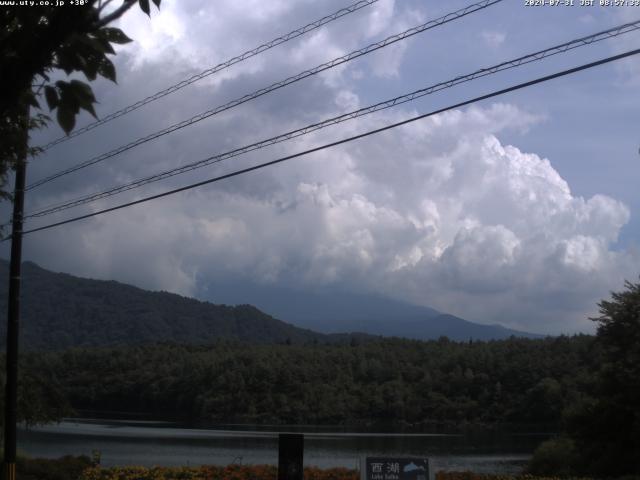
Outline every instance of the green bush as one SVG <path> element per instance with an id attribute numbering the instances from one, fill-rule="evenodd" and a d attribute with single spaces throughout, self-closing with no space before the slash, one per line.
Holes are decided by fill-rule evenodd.
<path id="1" fill-rule="evenodd" d="M 577 460 L 577 450 L 572 440 L 565 437 L 560 437 L 542 442 L 535 451 L 527 467 L 527 473 L 538 475 L 568 476 L 574 474 L 576 470 Z"/>
<path id="2" fill-rule="evenodd" d="M 58 459 L 44 459 L 40 458 L 32 459 L 22 457 L 18 458 L 16 466 L 17 476 L 20 480 L 75 480 L 79 478 L 83 471 L 92 466 L 91 460 L 86 456 L 66 456 Z"/>

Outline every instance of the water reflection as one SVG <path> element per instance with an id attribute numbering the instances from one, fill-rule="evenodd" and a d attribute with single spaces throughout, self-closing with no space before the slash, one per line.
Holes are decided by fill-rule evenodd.
<path id="1" fill-rule="evenodd" d="M 362 431 L 350 432 L 340 431 L 336 428 L 309 426 L 227 426 L 223 428 L 184 428 L 168 422 L 117 420 L 113 421 L 83 419 L 77 419 L 18 432 L 19 448 L 29 455 L 54 458 L 64 455 L 91 454 L 92 449 L 100 451 L 103 465 L 158 465 L 167 466 L 208 464 L 225 465 L 233 462 L 249 464 L 277 464 L 277 434 L 284 431 L 305 433 L 305 464 L 323 467 L 341 466 L 355 468 L 363 456 L 425 456 L 431 458 L 436 470 L 471 470 L 479 472 L 518 473 L 533 450 L 549 434 L 516 434 L 496 431 L 472 432 L 463 434 L 366 432 Z"/>

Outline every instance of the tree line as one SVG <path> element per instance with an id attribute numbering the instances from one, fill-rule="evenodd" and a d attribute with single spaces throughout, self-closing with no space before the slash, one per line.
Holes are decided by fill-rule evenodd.
<path id="1" fill-rule="evenodd" d="M 121 347 L 79 348 L 53 352 L 33 352 L 23 355 L 20 367 L 19 416 L 27 424 L 50 422 L 77 411 L 128 412 L 149 417 L 179 419 L 201 424 L 237 422 L 295 424 L 392 424 L 394 428 L 458 428 L 471 425 L 498 425 L 559 432 L 559 437 L 543 443 L 535 453 L 529 471 L 541 474 L 590 474 L 605 478 L 640 473 L 640 284 L 627 283 L 625 291 L 613 293 L 611 299 L 600 302 L 596 336 L 579 335 L 539 339 L 514 338 L 485 342 L 422 341 L 388 338 L 363 342 L 354 337 L 350 344 L 322 344 L 315 339 L 304 345 L 289 343 L 263 345 L 221 340 L 209 345 L 159 344 Z"/>
<path id="2" fill-rule="evenodd" d="M 425 342 L 400 339 L 390 339 L 345 345 L 310 343 L 306 345 L 258 345 L 224 341 L 205 346 L 162 344 L 115 348 L 79 348 L 56 352 L 29 353 L 23 357 L 23 371 L 32 385 L 38 387 L 49 405 L 66 403 L 77 410 L 134 412 L 139 414 L 204 423 L 236 422 L 298 424 L 378 423 L 389 422 L 399 425 L 451 427 L 472 424 L 516 424 L 559 429 L 563 411 L 581 399 L 581 392 L 590 381 L 599 355 L 593 336 L 581 336 L 540 339 L 512 339 L 489 342 L 453 342 L 446 339 Z"/>

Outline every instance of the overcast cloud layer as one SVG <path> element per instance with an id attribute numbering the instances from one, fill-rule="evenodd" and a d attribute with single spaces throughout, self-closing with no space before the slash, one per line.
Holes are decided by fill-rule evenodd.
<path id="1" fill-rule="evenodd" d="M 200 296 L 209 282 L 236 278 L 308 288 L 331 285 L 362 292 L 375 292 L 439 309 L 475 321 L 546 333 L 589 331 L 597 301 L 640 273 L 640 255 L 635 245 L 637 201 L 630 186 L 638 177 L 637 142 L 631 155 L 622 150 L 637 125 L 638 99 L 629 100 L 624 88 L 635 81 L 637 59 L 529 93 L 513 95 L 447 113 L 281 165 L 148 204 L 27 237 L 24 256 L 48 268 L 81 275 L 125 281 L 144 287 Z M 599 9 L 532 10 L 506 3 L 260 99 L 30 193 L 28 210 L 201 158 L 532 51 L 611 26 L 636 12 Z M 341 2 L 224 2 L 164 0 L 161 13 L 149 20 L 138 12 L 129 14 L 120 25 L 137 42 L 120 50 L 117 58 L 120 87 L 98 83 L 102 115 L 342 6 Z M 466 4 L 461 2 L 382 1 L 318 31 L 212 77 L 107 126 L 54 149 L 29 167 L 33 181 L 63 165 L 70 165 L 229 100 Z M 480 82 L 335 127 L 213 167 L 169 180 L 91 207 L 103 207 L 356 134 L 528 78 L 609 54 L 623 44 L 607 44 Z M 626 125 L 613 136 L 605 127 L 582 131 L 582 108 L 595 108 L 614 123 Z M 613 144 L 604 157 L 598 147 L 582 150 L 589 143 Z M 43 133 L 39 141 L 59 135 L 57 127 Z"/>

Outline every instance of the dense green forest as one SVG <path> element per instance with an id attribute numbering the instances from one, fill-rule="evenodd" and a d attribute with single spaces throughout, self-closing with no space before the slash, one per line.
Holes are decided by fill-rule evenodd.
<path id="1" fill-rule="evenodd" d="M 73 349 L 61 352 L 31 353 L 24 356 L 24 372 L 34 372 L 77 410 L 135 412 L 160 418 L 167 417 L 203 422 L 327 423 L 390 422 L 398 424 L 459 426 L 465 424 L 535 424 L 537 428 L 558 429 L 562 411 L 579 399 L 580 393 L 590 381 L 592 368 L 599 361 L 593 337 L 577 336 L 536 340 L 515 339 L 487 342 L 452 342 L 446 339 L 426 342 L 392 339 L 348 345 L 310 343 L 306 345 L 253 345 L 220 341 L 209 346 L 189 346 L 173 344 L 97 349 Z"/>
<path id="2" fill-rule="evenodd" d="M 345 341 L 346 336 L 329 336 L 296 327 L 273 318 L 250 305 L 217 305 L 165 292 L 151 292 L 118 282 L 91 280 L 45 270 L 30 262 L 24 262 L 23 267 L 23 298 L 21 316 L 21 350 L 50 350 L 83 346 L 87 347 L 140 344 L 167 341 L 186 343 L 205 343 L 224 338 L 255 343 L 272 343 L 289 339 L 296 344 L 314 340 Z M 8 263 L 0 260 L 0 317 L 7 311 L 7 283 L 1 280 L 8 278 Z M 6 336 L 6 321 L 0 321 L 0 339 Z"/>
<path id="3" fill-rule="evenodd" d="M 533 456 L 529 471 L 540 474 L 585 474 L 609 477 L 640 473 L 640 284 L 627 283 L 625 291 L 613 293 L 610 300 L 600 301 L 596 335 L 534 339 L 515 338 L 485 342 L 453 342 L 444 337 L 436 341 L 351 337 L 349 343 L 336 343 L 314 337 L 301 344 L 287 339 L 279 343 L 261 344 L 224 340 L 198 345 L 159 343 L 147 345 L 74 349 L 25 353 L 21 358 L 18 411 L 20 419 L 32 424 L 56 420 L 73 410 L 119 414 L 126 412 L 149 417 L 187 420 L 196 423 L 258 422 L 288 424 L 392 424 L 395 430 L 403 426 L 450 429 L 474 425 L 497 425 L 560 432 L 561 436 L 543 443 Z"/>

